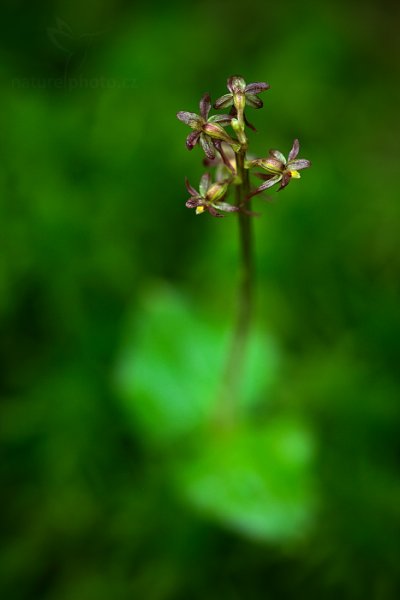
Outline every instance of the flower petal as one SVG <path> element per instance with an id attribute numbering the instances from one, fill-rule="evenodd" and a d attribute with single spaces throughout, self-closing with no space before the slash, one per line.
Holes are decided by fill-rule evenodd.
<path id="1" fill-rule="evenodd" d="M 190 195 L 194 197 L 199 197 L 199 193 L 192 187 L 188 179 L 189 178 L 185 178 L 185 182 L 186 188 Z"/>
<path id="2" fill-rule="evenodd" d="M 213 159 L 210 159 L 205 156 L 203 159 L 202 163 L 204 167 L 210 168 L 211 167 L 218 167 L 216 166 L 220 165 L 220 157 L 216 155 L 217 156 Z M 217 148 L 216 144 L 214 142 L 215 147 Z"/>
<path id="3" fill-rule="evenodd" d="M 251 198 L 257 194 L 261 194 L 263 191 L 268 189 L 277 183 L 282 179 L 282 175 L 275 175 L 269 179 L 262 184 L 255 190 L 248 195 L 247 198 Z"/>
<path id="4" fill-rule="evenodd" d="M 204 173 L 201 178 L 199 186 L 199 190 L 202 197 L 205 197 L 208 189 L 209 189 L 211 178 L 209 173 Z"/>
<path id="5" fill-rule="evenodd" d="M 291 177 L 290 173 L 286 172 L 282 175 L 281 185 L 277 191 L 280 191 L 286 187 L 289 183 L 291 179 Z"/>
<path id="6" fill-rule="evenodd" d="M 248 120 L 245 113 L 244 114 L 244 120 L 246 125 L 255 132 L 257 132 L 257 130 L 255 126 L 251 123 Z"/>
<path id="7" fill-rule="evenodd" d="M 295 139 L 293 143 L 293 145 L 289 153 L 288 158 L 288 162 L 291 161 L 296 158 L 299 152 L 300 145 L 299 144 L 299 140 L 297 139 Z"/>
<path id="8" fill-rule="evenodd" d="M 254 94 L 258 94 L 269 89 L 270 85 L 268 83 L 262 82 L 255 82 L 257 83 L 253 83 L 246 85 L 245 91 L 247 95 L 247 93 Z"/>
<path id="9" fill-rule="evenodd" d="M 201 133 L 200 139 L 200 143 L 204 152 L 209 159 L 214 159 L 215 157 L 215 149 L 209 136 L 202 134 Z"/>
<path id="10" fill-rule="evenodd" d="M 222 144 L 219 140 L 215 140 L 214 144 L 219 153 L 222 160 L 225 166 L 234 174 L 236 173 L 235 168 L 225 153 L 224 148 L 223 150 Z M 229 145 L 228 150 L 228 152 L 232 153 L 232 149 Z"/>
<path id="11" fill-rule="evenodd" d="M 196 128 L 200 128 L 202 123 L 202 120 L 200 116 L 194 113 L 183 111 L 179 111 L 176 116 L 179 120 L 188 125 L 194 129 Z"/>
<path id="12" fill-rule="evenodd" d="M 189 198 L 186 202 L 186 207 L 191 208 L 195 208 L 203 204 L 202 199 L 199 197 L 195 198 Z"/>
<path id="13" fill-rule="evenodd" d="M 270 179 L 274 176 L 270 174 L 263 173 L 257 172 L 259 173 L 253 173 L 253 175 L 261 179 L 262 180 L 266 181 Z"/>
<path id="14" fill-rule="evenodd" d="M 193 131 L 187 136 L 186 141 L 186 145 L 188 149 L 188 150 L 192 150 L 194 146 L 198 143 L 198 139 L 200 135 L 201 131 Z"/>
<path id="15" fill-rule="evenodd" d="M 237 76 L 232 76 L 228 79 L 227 84 L 228 90 L 233 94 L 244 92 L 246 87 L 246 83 L 244 79 L 240 76 L 235 75 Z"/>
<path id="16" fill-rule="evenodd" d="M 202 97 L 200 101 L 200 114 L 202 118 L 206 121 L 208 119 L 208 115 L 211 107 L 211 99 L 209 94 L 205 93 Z"/>
<path id="17" fill-rule="evenodd" d="M 290 166 L 290 170 L 299 170 L 303 169 L 308 168 L 311 166 L 311 162 L 309 160 L 305 159 L 296 159 L 298 160 L 293 160 L 289 162 L 287 166 L 289 168 Z"/>
<path id="18" fill-rule="evenodd" d="M 220 210 L 227 212 L 235 212 L 239 210 L 239 207 L 225 202 L 220 202 L 215 205 L 215 206 Z"/>
<path id="19" fill-rule="evenodd" d="M 274 158 L 281 162 L 284 167 L 286 164 L 286 159 L 284 155 L 278 150 L 272 149 L 270 149 L 269 152 L 270 155 Z"/>
<path id="20" fill-rule="evenodd" d="M 265 190 L 271 187 L 277 183 L 282 179 L 282 176 L 280 175 L 275 175 L 260 186 L 259 185 L 258 191 L 260 192 Z"/>
<path id="21" fill-rule="evenodd" d="M 217 99 L 215 103 L 214 104 L 214 108 L 218 110 L 219 109 L 226 108 L 232 105 L 233 103 L 233 98 L 231 93 L 224 95 Z"/>
<path id="22" fill-rule="evenodd" d="M 282 175 L 275 175 L 267 181 L 266 181 L 260 186 L 255 190 L 248 195 L 247 198 L 248 199 L 258 194 L 271 187 L 277 183 L 282 179 Z"/>
<path id="23" fill-rule="evenodd" d="M 246 104 L 247 104 L 252 107 L 258 109 L 263 107 L 263 101 L 255 95 L 246 93 Z"/>
<path id="24" fill-rule="evenodd" d="M 215 210 L 215 208 L 210 205 L 210 206 L 207 207 L 207 209 L 212 216 L 217 217 L 222 217 L 225 216 L 219 213 L 219 212 Z"/>
<path id="25" fill-rule="evenodd" d="M 216 123 L 222 125 L 220 126 L 225 126 L 230 125 L 233 117 L 229 115 L 223 114 L 221 115 L 214 115 L 208 119 L 209 124 L 210 123 Z"/>

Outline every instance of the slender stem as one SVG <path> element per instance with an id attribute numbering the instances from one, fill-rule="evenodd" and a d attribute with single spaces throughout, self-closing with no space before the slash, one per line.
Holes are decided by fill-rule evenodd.
<path id="1" fill-rule="evenodd" d="M 223 421 L 230 424 L 234 423 L 237 410 L 238 399 L 240 392 L 240 384 L 250 327 L 252 311 L 253 256 L 252 247 L 252 238 L 251 217 L 241 210 L 238 214 L 242 265 L 240 286 L 238 292 L 238 312 L 225 373 L 223 395 L 221 407 Z M 244 147 L 236 156 L 237 170 L 237 176 L 240 181 L 236 189 L 236 205 L 241 206 L 249 192 L 249 172 L 244 166 L 246 151 Z M 250 208 L 247 201 L 247 208 Z"/>
<path id="2" fill-rule="evenodd" d="M 239 314 L 238 322 L 247 335 L 250 323 L 252 303 L 253 256 L 251 218 L 244 212 L 238 212 L 239 220 L 240 239 L 242 258 L 242 278 L 240 291 Z M 240 205 L 245 202 L 246 197 L 249 192 L 249 170 L 244 168 L 245 151 L 237 156 L 237 161 L 238 173 L 241 179 L 242 183 L 237 189 L 237 204 Z M 251 209 L 247 200 L 247 209 Z"/>

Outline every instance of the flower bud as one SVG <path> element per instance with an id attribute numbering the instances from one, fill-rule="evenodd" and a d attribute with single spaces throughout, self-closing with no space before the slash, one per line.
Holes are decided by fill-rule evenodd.
<path id="1" fill-rule="evenodd" d="M 238 119 L 234 118 L 231 122 L 231 125 L 235 132 L 241 144 L 246 144 L 247 142 L 246 135 L 245 137 L 244 129 L 242 124 Z"/>
<path id="2" fill-rule="evenodd" d="M 274 173 L 282 173 L 285 168 L 285 164 L 281 161 L 274 157 L 267 157 L 269 158 L 259 160 L 258 164 L 263 168 L 269 172 Z"/>
<path id="3" fill-rule="evenodd" d="M 211 185 L 211 186 L 208 190 L 207 194 L 207 198 L 211 203 L 215 203 L 216 202 L 226 194 L 227 189 L 228 185 L 225 183 L 223 184 L 219 183 L 215 183 Z"/>
<path id="4" fill-rule="evenodd" d="M 240 149 L 240 145 L 226 133 L 224 129 L 219 125 L 215 123 L 206 123 L 203 127 L 203 132 L 211 137 L 225 142 L 232 146 L 236 153 Z"/>

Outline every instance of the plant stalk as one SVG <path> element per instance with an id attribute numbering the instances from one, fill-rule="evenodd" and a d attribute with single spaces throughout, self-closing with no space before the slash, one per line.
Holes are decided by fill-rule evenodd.
<path id="1" fill-rule="evenodd" d="M 253 250 L 251 217 L 241 210 L 238 214 L 241 255 L 241 273 L 238 294 L 238 310 L 228 359 L 224 376 L 223 397 L 221 405 L 223 422 L 230 425 L 235 422 L 238 408 L 238 402 L 240 394 L 240 384 L 243 374 L 243 370 L 251 322 L 253 300 L 252 296 L 253 288 Z M 236 188 L 236 206 L 243 206 L 249 191 L 249 171 L 244 167 L 246 151 L 245 146 L 236 154 L 237 177 L 240 182 Z M 250 209 L 248 200 L 245 208 Z"/>

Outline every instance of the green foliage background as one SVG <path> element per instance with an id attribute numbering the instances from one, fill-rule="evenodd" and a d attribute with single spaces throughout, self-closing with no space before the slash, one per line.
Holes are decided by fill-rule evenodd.
<path id="1" fill-rule="evenodd" d="M 398 138 L 395 128 L 399 107 L 398 5 L 391 2 L 253 3 L 131 3 L 121 0 L 25 2 L 3 2 L 0 41 L 1 104 L 0 185 L 1 257 L 0 261 L 2 502 L 0 572 L 2 596 L 11 600 L 202 599 L 329 598 L 390 600 L 399 597 L 400 528 L 399 435 L 399 265 Z M 208 90 L 214 98 L 224 93 L 227 76 L 241 73 L 247 81 L 269 81 L 272 89 L 263 95 L 265 109 L 250 114 L 260 133 L 250 136 L 253 152 L 262 156 L 272 146 L 287 153 L 295 136 L 302 142 L 301 156 L 311 159 L 314 166 L 269 203 L 257 202 L 263 216 L 255 222 L 257 265 L 257 319 L 243 383 L 240 422 L 231 434 L 215 427 L 215 401 L 234 312 L 238 267 L 236 219 L 216 220 L 185 210 L 184 175 L 196 184 L 202 172 L 200 149 L 188 154 L 183 143 L 188 130 L 174 116 L 178 110 L 196 111 L 200 95 Z"/>

